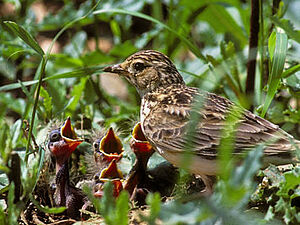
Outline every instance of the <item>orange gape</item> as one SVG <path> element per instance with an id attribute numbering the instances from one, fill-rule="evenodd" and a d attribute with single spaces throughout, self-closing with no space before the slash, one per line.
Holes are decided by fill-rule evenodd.
<path id="1" fill-rule="evenodd" d="M 96 184 L 94 188 L 94 197 L 103 197 L 103 188 L 105 183 L 110 181 L 113 185 L 113 196 L 118 197 L 120 192 L 123 190 L 123 183 L 122 185 L 123 178 L 123 174 L 118 168 L 117 164 L 123 156 L 124 149 L 122 144 L 119 138 L 114 132 L 112 128 L 110 128 L 104 137 L 100 140 L 95 141 L 93 145 L 94 147 L 94 157 L 95 161 L 100 168 L 104 167 L 98 174 L 96 178 Z"/>

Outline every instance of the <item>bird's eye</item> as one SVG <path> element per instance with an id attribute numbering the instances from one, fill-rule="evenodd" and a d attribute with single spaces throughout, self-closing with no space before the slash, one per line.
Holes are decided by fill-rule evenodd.
<path id="1" fill-rule="evenodd" d="M 53 132 L 55 133 L 50 134 L 50 141 L 52 142 L 59 141 L 61 136 L 60 135 L 58 132 Z"/>
<path id="2" fill-rule="evenodd" d="M 94 142 L 93 144 L 94 150 L 96 150 L 97 151 L 99 147 L 99 146 L 98 142 Z"/>
<path id="3" fill-rule="evenodd" d="M 145 65 L 143 64 L 144 63 L 138 62 L 134 64 L 134 69 L 139 72 L 143 71 L 145 67 Z"/>

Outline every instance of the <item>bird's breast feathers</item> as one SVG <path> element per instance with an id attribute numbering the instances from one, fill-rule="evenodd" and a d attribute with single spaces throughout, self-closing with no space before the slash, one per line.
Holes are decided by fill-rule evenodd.
<path id="1" fill-rule="evenodd" d="M 186 88 L 182 85 L 173 85 L 175 86 L 170 86 L 166 88 L 161 88 L 154 92 L 149 93 L 144 96 L 142 100 L 141 115 L 141 121 L 143 121 L 150 113 L 157 112 L 161 111 L 167 114 L 180 116 L 185 117 L 189 116 L 190 107 L 193 101 L 194 95 L 199 94 L 196 88 Z"/>

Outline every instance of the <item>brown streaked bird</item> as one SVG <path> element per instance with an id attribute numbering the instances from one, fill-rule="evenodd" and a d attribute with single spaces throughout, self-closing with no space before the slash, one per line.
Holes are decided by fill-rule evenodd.
<path id="1" fill-rule="evenodd" d="M 76 148 L 79 145 L 84 141 L 78 138 L 73 129 L 70 118 L 69 117 L 61 128 L 52 130 L 49 136 L 48 148 L 51 152 L 51 154 L 55 157 L 56 161 L 56 180 L 55 178 L 56 185 L 56 189 L 54 195 L 54 199 L 56 206 L 66 206 L 66 214 L 71 217 L 77 219 L 81 216 L 79 211 L 87 199 L 83 192 L 79 189 L 70 184 L 68 162 L 71 154 Z"/>
<path id="2" fill-rule="evenodd" d="M 232 107 L 237 108 L 241 113 L 241 117 L 237 118 L 238 123 L 235 141 L 235 148 L 233 154 L 238 155 L 245 153 L 258 144 L 271 141 L 275 138 L 276 140 L 264 148 L 264 162 L 278 165 L 288 163 L 292 161 L 294 146 L 291 142 L 291 140 L 300 147 L 300 142 L 274 124 L 236 105 L 227 99 L 212 93 L 206 92 L 193 87 L 186 86 L 185 82 L 175 66 L 168 57 L 158 51 L 150 50 L 146 50 L 135 53 L 129 57 L 122 63 L 107 67 L 103 70 L 106 72 L 116 73 L 126 78 L 131 84 L 135 86 L 142 100 L 141 105 L 140 118 L 144 135 L 161 155 L 176 166 L 180 166 L 186 144 L 187 136 L 187 131 L 192 105 L 198 95 L 202 98 L 202 107 L 195 110 L 200 117 L 200 123 L 194 124 L 195 130 L 192 138 L 194 145 L 188 168 L 190 172 L 201 176 L 206 186 L 206 189 L 209 193 L 212 189 L 209 176 L 218 174 L 217 162 L 218 148 L 220 143 L 221 135 L 228 114 Z"/>

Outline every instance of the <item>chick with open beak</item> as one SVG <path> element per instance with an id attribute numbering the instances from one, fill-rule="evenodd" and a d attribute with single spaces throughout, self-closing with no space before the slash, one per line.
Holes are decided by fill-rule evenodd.
<path id="1" fill-rule="evenodd" d="M 94 155 L 94 159 L 95 161 L 99 166 L 101 169 L 102 165 L 108 165 L 112 160 L 116 160 L 117 163 L 123 156 L 124 149 L 120 139 L 119 138 L 115 133 L 111 127 L 102 139 L 98 139 L 93 143 Z"/>
<path id="2" fill-rule="evenodd" d="M 71 125 L 71 121 L 69 116 L 68 119 L 67 119 L 62 127 L 51 131 L 49 137 L 48 148 L 51 152 L 51 153 L 56 159 L 56 163 L 58 167 L 58 171 L 62 165 L 68 160 L 71 154 L 76 148 L 79 145 L 83 142 L 83 139 L 79 139 L 74 131 L 73 127 Z"/>
<path id="3" fill-rule="evenodd" d="M 107 168 L 103 169 L 100 173 L 100 175 L 97 179 L 97 182 L 94 188 L 94 196 L 100 198 L 103 196 L 103 192 L 104 184 L 107 182 L 112 182 L 113 186 L 113 195 L 114 197 L 118 197 L 120 193 L 123 189 L 122 180 L 123 180 L 123 176 L 122 172 L 118 169 L 116 159 L 113 159 L 110 163 Z"/>
<path id="4" fill-rule="evenodd" d="M 54 195 L 54 199 L 56 206 L 66 206 L 67 209 L 66 212 L 67 215 L 73 218 L 79 218 L 80 214 L 79 211 L 84 203 L 85 196 L 80 189 L 76 188 L 70 184 L 69 175 L 68 160 L 71 154 L 76 148 L 79 145 L 84 141 L 78 138 L 72 127 L 70 118 L 68 118 L 62 127 L 58 129 L 52 130 L 49 137 L 48 148 L 56 159 L 56 177 L 55 181 L 56 185 L 56 189 Z"/>
<path id="5" fill-rule="evenodd" d="M 134 128 L 132 134 L 132 138 L 130 142 L 130 146 L 136 157 L 135 162 L 129 174 L 124 186 L 124 189 L 128 191 L 131 197 L 131 200 L 135 201 L 137 205 L 146 205 L 146 197 L 149 192 L 159 192 L 162 197 L 166 196 L 170 196 L 172 192 L 177 181 L 178 175 L 178 170 L 171 164 L 167 162 L 160 163 L 156 167 L 149 169 L 147 166 L 149 160 L 155 151 L 152 146 L 145 137 L 141 128 L 141 124 L 139 122 Z"/>

